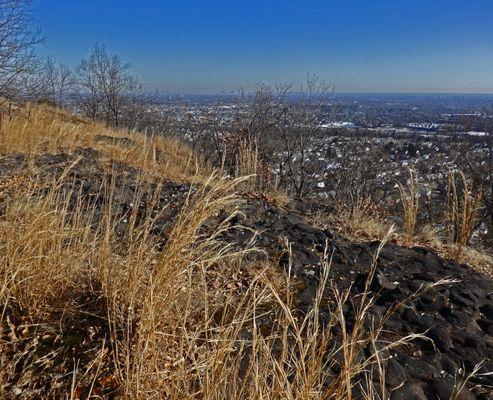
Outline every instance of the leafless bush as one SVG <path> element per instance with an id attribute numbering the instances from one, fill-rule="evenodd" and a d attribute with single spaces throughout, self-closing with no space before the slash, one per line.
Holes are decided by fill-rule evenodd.
<path id="1" fill-rule="evenodd" d="M 241 146 L 256 146 L 259 158 L 270 171 L 277 176 L 278 184 L 295 196 L 302 196 L 310 189 L 321 171 L 320 158 L 317 154 L 323 152 L 323 142 L 318 140 L 321 133 L 321 118 L 333 91 L 333 86 L 314 76 L 310 76 L 304 85 L 298 88 L 290 84 L 283 83 L 272 86 L 261 83 L 257 84 L 253 93 L 240 91 L 236 98 L 235 115 L 228 124 L 221 120 L 219 113 L 222 105 L 217 106 L 216 113 L 209 118 L 209 130 L 211 134 L 210 158 L 232 175 L 236 168 L 236 159 Z"/>
<path id="2" fill-rule="evenodd" d="M 303 196 L 310 187 L 310 183 L 321 173 L 321 166 L 319 160 L 324 151 L 324 142 L 319 138 L 322 131 L 321 124 L 321 118 L 334 91 L 334 86 L 329 84 L 315 76 L 309 76 L 298 93 L 299 98 L 288 102 L 286 109 L 279 125 L 279 132 L 281 147 L 279 161 L 280 177 L 292 193 L 299 197 Z"/>

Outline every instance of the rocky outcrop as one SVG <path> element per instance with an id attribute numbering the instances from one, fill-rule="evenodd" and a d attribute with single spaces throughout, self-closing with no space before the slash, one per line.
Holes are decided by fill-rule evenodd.
<path id="1" fill-rule="evenodd" d="M 376 296 L 376 301 L 370 312 L 376 321 L 390 309 L 400 304 L 385 324 L 385 330 L 394 337 L 403 337 L 412 333 L 423 333 L 429 340 L 417 340 L 412 347 L 404 347 L 389 353 L 386 368 L 386 383 L 392 399 L 449 399 L 457 382 L 480 364 L 479 374 L 470 380 L 469 388 L 464 389 L 459 398 L 468 399 L 492 399 L 493 376 L 484 375 L 493 370 L 493 281 L 475 272 L 467 266 L 442 259 L 432 250 L 420 247 L 406 248 L 391 243 L 384 246 L 379 255 L 373 280 L 369 287 Z M 299 296 L 298 301 L 301 308 L 309 309 L 318 286 L 320 271 L 320 263 L 324 251 L 330 255 L 330 279 L 340 288 L 350 288 L 356 294 L 363 293 L 374 255 L 380 243 L 359 243 L 350 241 L 326 230 L 320 230 L 306 224 L 299 216 L 272 207 L 262 202 L 256 202 L 248 205 L 242 221 L 235 221 L 248 228 L 243 231 L 229 233 L 229 239 L 238 242 L 247 241 L 256 231 L 259 236 L 256 244 L 272 254 L 282 250 L 282 242 L 286 240 L 291 243 L 293 272 L 305 285 Z M 281 255 L 278 260 L 281 266 L 287 263 L 286 255 Z M 346 319 L 351 322 L 352 308 L 348 306 Z M 436 286 L 430 285 L 444 280 L 449 283 Z M 413 294 L 421 292 L 425 288 L 429 288 L 417 297 Z"/>

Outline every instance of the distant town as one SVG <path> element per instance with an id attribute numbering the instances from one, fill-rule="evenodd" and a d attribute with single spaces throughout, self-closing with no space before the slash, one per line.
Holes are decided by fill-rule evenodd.
<path id="1" fill-rule="evenodd" d="M 311 142 L 307 150 L 315 166 L 308 185 L 309 189 L 322 198 L 338 197 L 343 186 L 362 185 L 368 193 L 361 193 L 371 197 L 389 210 L 398 202 L 397 182 L 406 180 L 411 169 L 415 172 L 421 184 L 421 195 L 429 204 L 440 205 L 436 200 L 444 195 L 446 179 L 450 172 L 466 170 L 472 175 L 486 167 L 489 155 L 491 127 L 493 123 L 493 95 L 418 94 L 335 94 L 316 118 L 316 139 Z M 194 145 L 213 134 L 215 130 L 230 129 L 240 117 L 249 113 L 251 105 L 232 96 L 176 96 L 164 97 L 148 107 L 165 115 L 172 115 L 180 135 Z M 352 171 L 351 182 L 340 177 L 343 170 Z M 430 210 L 428 217 L 431 223 L 440 210 Z"/>

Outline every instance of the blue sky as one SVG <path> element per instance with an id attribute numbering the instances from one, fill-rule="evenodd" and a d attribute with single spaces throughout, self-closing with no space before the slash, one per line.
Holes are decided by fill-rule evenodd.
<path id="1" fill-rule="evenodd" d="M 444 92 L 493 92 L 493 0 L 216 0 L 177 0 L 34 0 L 35 17 L 46 39 L 42 51 L 72 66 L 89 52 L 94 42 L 99 42 L 131 63 L 135 73 L 148 83 L 170 93 L 211 93 L 249 86 L 258 79 L 268 83 L 283 81 L 299 83 L 309 74 L 316 74 L 336 85 L 337 91 Z"/>

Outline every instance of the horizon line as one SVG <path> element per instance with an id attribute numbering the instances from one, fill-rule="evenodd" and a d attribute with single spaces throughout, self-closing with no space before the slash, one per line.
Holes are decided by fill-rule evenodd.
<path id="1" fill-rule="evenodd" d="M 343 94 L 344 95 L 459 95 L 482 96 L 493 96 L 493 92 L 435 92 L 407 91 L 337 91 L 333 93 L 335 96 Z M 161 91 L 157 89 L 158 94 L 162 95 L 166 95 L 195 96 L 203 96 L 226 95 L 234 95 L 237 90 L 233 89 L 228 91 L 222 91 L 206 93 L 180 92 L 173 92 Z M 299 91 L 292 91 L 293 94 L 302 93 Z"/>

